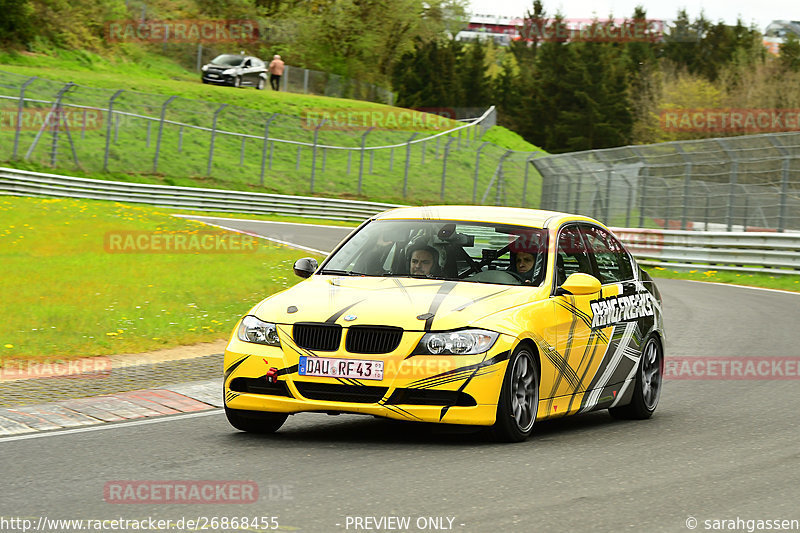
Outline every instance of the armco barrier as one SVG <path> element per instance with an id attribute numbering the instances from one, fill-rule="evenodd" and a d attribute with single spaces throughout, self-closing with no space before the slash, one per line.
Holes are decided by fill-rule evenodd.
<path id="1" fill-rule="evenodd" d="M 0 193 L 23 196 L 65 197 L 147 204 L 169 208 L 257 214 L 278 214 L 360 222 L 372 215 L 398 206 L 390 204 L 322 198 L 256 193 L 243 191 L 169 186 L 88 179 L 5 168 L 0 168 Z"/>
<path id="2" fill-rule="evenodd" d="M 642 265 L 685 269 L 712 266 L 714 270 L 800 275 L 800 233 L 746 232 L 703 232 L 697 231 L 612 228 Z"/>
<path id="3" fill-rule="evenodd" d="M 88 179 L 5 168 L 0 168 L 0 194 L 24 196 L 66 197 L 140 203 L 172 208 L 238 213 L 277 214 L 359 222 L 377 213 L 400 206 L 393 204 L 310 197 L 267 194 L 242 191 L 169 186 Z M 642 265 L 670 268 L 694 268 L 711 266 L 716 270 L 800 275 L 800 233 L 744 232 L 711 232 L 620 228 L 612 228 Z"/>

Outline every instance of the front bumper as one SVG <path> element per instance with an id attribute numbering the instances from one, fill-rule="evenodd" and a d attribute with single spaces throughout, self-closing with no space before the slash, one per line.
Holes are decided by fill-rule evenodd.
<path id="1" fill-rule="evenodd" d="M 215 77 L 210 76 L 207 72 L 202 75 L 202 82 L 209 83 L 221 85 L 234 85 L 235 76 L 221 75 L 221 74 Z"/>
<path id="2" fill-rule="evenodd" d="M 405 332 L 399 346 L 391 353 L 374 355 L 354 354 L 343 351 L 311 353 L 297 347 L 286 333 L 281 332 L 281 348 L 242 342 L 234 335 L 225 352 L 224 363 L 224 397 L 226 406 L 235 409 L 286 413 L 313 412 L 365 414 L 401 420 L 455 424 L 492 425 L 495 421 L 498 398 L 514 340 L 511 336 L 501 335 L 489 351 L 482 354 L 462 356 L 442 356 L 420 355 L 408 356 L 422 337 L 423 332 Z M 384 379 L 376 380 L 299 376 L 298 369 L 300 354 L 345 359 L 384 360 Z M 275 375 L 273 384 L 268 381 L 267 374 L 272 368 Z"/>

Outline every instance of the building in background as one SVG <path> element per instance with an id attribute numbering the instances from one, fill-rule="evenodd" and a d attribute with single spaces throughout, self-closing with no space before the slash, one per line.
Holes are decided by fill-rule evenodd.
<path id="1" fill-rule="evenodd" d="M 456 35 L 456 40 L 463 41 L 472 41 L 479 40 L 483 41 L 492 39 L 497 45 L 508 46 L 512 40 L 520 38 L 519 29 L 524 23 L 523 18 L 501 15 L 473 14 L 470 18 L 467 27 Z"/>
<path id="2" fill-rule="evenodd" d="M 763 41 L 765 46 L 769 52 L 775 55 L 779 55 L 780 47 L 790 33 L 800 38 L 800 21 L 775 20 L 771 22 L 764 31 L 764 37 Z"/>

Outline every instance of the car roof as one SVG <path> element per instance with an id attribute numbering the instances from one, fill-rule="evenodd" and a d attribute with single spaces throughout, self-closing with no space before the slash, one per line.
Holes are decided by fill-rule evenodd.
<path id="1" fill-rule="evenodd" d="M 605 227 L 604 225 L 595 220 L 588 217 L 560 212 L 543 210 L 508 207 L 453 205 L 437 206 L 405 207 L 390 210 L 374 216 L 374 220 L 412 219 L 455 220 L 462 221 L 491 222 L 540 228 L 555 227 L 565 222 L 572 221 L 586 221 Z"/>

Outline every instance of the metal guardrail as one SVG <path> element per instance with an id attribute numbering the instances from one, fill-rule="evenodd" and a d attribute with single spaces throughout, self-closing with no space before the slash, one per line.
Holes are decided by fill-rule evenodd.
<path id="1" fill-rule="evenodd" d="M 612 228 L 641 265 L 683 269 L 713 266 L 714 270 L 776 274 L 800 275 L 800 233 L 742 232 L 701 232 L 697 231 Z"/>
<path id="2" fill-rule="evenodd" d="M 86 199 L 140 203 L 176 209 L 199 210 L 239 213 L 266 214 L 278 214 L 360 222 L 372 215 L 398 206 L 391 204 L 323 198 L 257 193 L 242 191 L 157 185 L 99 180 L 33 172 L 0 167 L 0 193 L 21 196 L 82 198 Z"/>
<path id="3" fill-rule="evenodd" d="M 24 196 L 65 197 L 150 204 L 175 209 L 187 209 L 237 213 L 278 214 L 359 222 L 377 213 L 400 206 L 393 204 L 311 197 L 255 193 L 244 191 L 169 186 L 99 180 L 33 172 L 0 167 L 0 194 Z M 624 228 L 612 228 L 642 265 L 669 268 L 698 268 L 712 266 L 714 270 L 800 275 L 800 233 L 740 232 L 710 232 Z"/>

